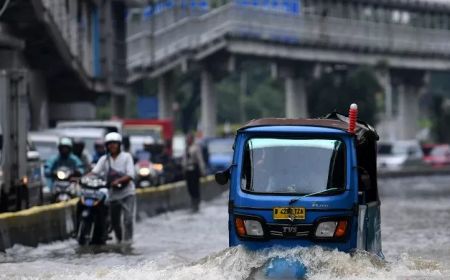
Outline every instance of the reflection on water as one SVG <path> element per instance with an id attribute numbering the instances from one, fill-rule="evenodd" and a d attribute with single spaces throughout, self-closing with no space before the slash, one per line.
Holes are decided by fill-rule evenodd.
<path id="1" fill-rule="evenodd" d="M 199 214 L 192 215 L 186 211 L 178 211 L 147 219 L 138 225 L 135 244 L 130 248 L 113 245 L 91 248 L 79 248 L 75 241 L 58 242 L 33 248 L 17 246 L 0 255 L 0 279 L 185 279 L 246 279 L 257 278 L 258 271 L 270 258 L 281 257 L 301 260 L 308 268 L 308 279 L 450 279 L 450 182 L 449 177 L 421 177 L 417 178 L 380 180 L 380 192 L 382 199 L 382 220 L 383 250 L 387 260 L 382 260 L 363 251 L 352 254 L 325 250 L 319 247 L 311 248 L 297 248 L 289 250 L 275 249 L 257 253 L 247 251 L 240 247 L 227 249 L 227 215 L 226 196 L 205 205 Z"/>

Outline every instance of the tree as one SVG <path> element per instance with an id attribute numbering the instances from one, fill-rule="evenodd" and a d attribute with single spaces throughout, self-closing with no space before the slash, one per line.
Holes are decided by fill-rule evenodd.
<path id="1" fill-rule="evenodd" d="M 363 120 L 372 124 L 376 122 L 376 104 L 375 93 L 379 91 L 380 87 L 370 68 L 364 67 L 360 67 L 353 70 L 341 71 L 332 71 L 323 75 L 319 79 L 312 81 L 308 87 L 308 93 L 309 97 L 308 108 L 311 116 L 323 116 L 333 111 L 348 113 L 350 103 L 357 103 L 359 108 L 359 117 Z"/>

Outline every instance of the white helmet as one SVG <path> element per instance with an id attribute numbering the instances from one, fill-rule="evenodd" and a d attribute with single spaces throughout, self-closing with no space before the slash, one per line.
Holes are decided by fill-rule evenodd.
<path id="1" fill-rule="evenodd" d="M 73 146 L 72 140 L 70 138 L 66 137 L 61 137 L 63 138 L 60 138 L 58 145 L 61 146 L 66 146 L 72 148 Z"/>
<path id="2" fill-rule="evenodd" d="M 119 133 L 115 132 L 111 132 L 111 133 L 106 134 L 105 139 L 105 144 L 112 142 L 122 143 L 122 137 Z"/>

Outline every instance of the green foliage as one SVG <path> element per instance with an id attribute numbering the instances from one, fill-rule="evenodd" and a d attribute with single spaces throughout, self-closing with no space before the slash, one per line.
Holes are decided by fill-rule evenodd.
<path id="1" fill-rule="evenodd" d="M 357 103 L 359 108 L 359 117 L 366 122 L 373 124 L 376 120 L 376 103 L 375 94 L 380 88 L 373 74 L 369 68 L 360 67 L 352 71 L 338 72 L 331 72 L 323 75 L 318 79 L 312 82 L 308 88 L 309 100 L 308 104 L 309 110 L 311 116 L 322 116 L 335 110 L 342 113 L 348 113 L 350 103 Z"/>
<path id="2" fill-rule="evenodd" d="M 246 88 L 241 88 L 241 73 L 237 73 L 229 77 L 224 79 L 217 85 L 218 103 L 219 123 L 227 122 L 238 123 L 252 119 L 264 117 L 282 117 L 284 114 L 284 90 L 280 82 L 272 79 L 270 75 L 270 69 L 268 64 L 260 61 L 248 61 L 241 64 L 241 71 L 246 74 Z M 241 92 L 244 91 L 243 97 Z M 243 102 L 242 106 L 239 102 Z"/>

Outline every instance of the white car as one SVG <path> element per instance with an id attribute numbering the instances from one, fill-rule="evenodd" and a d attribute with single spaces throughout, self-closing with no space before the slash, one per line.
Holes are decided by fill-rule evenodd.
<path id="1" fill-rule="evenodd" d="M 423 161 L 423 152 L 418 141 L 414 140 L 401 140 L 403 141 L 385 142 L 380 142 L 378 145 L 378 153 L 377 166 L 379 170 L 388 170 L 392 171 L 401 170 L 408 167 L 422 167 L 425 165 Z"/>
<path id="2" fill-rule="evenodd" d="M 58 154 L 58 146 L 59 140 L 63 135 L 55 131 L 53 132 L 45 131 L 47 132 L 38 131 L 40 132 L 28 132 L 28 138 L 30 143 L 36 150 L 39 154 L 41 160 L 45 162 L 52 157 Z"/>

